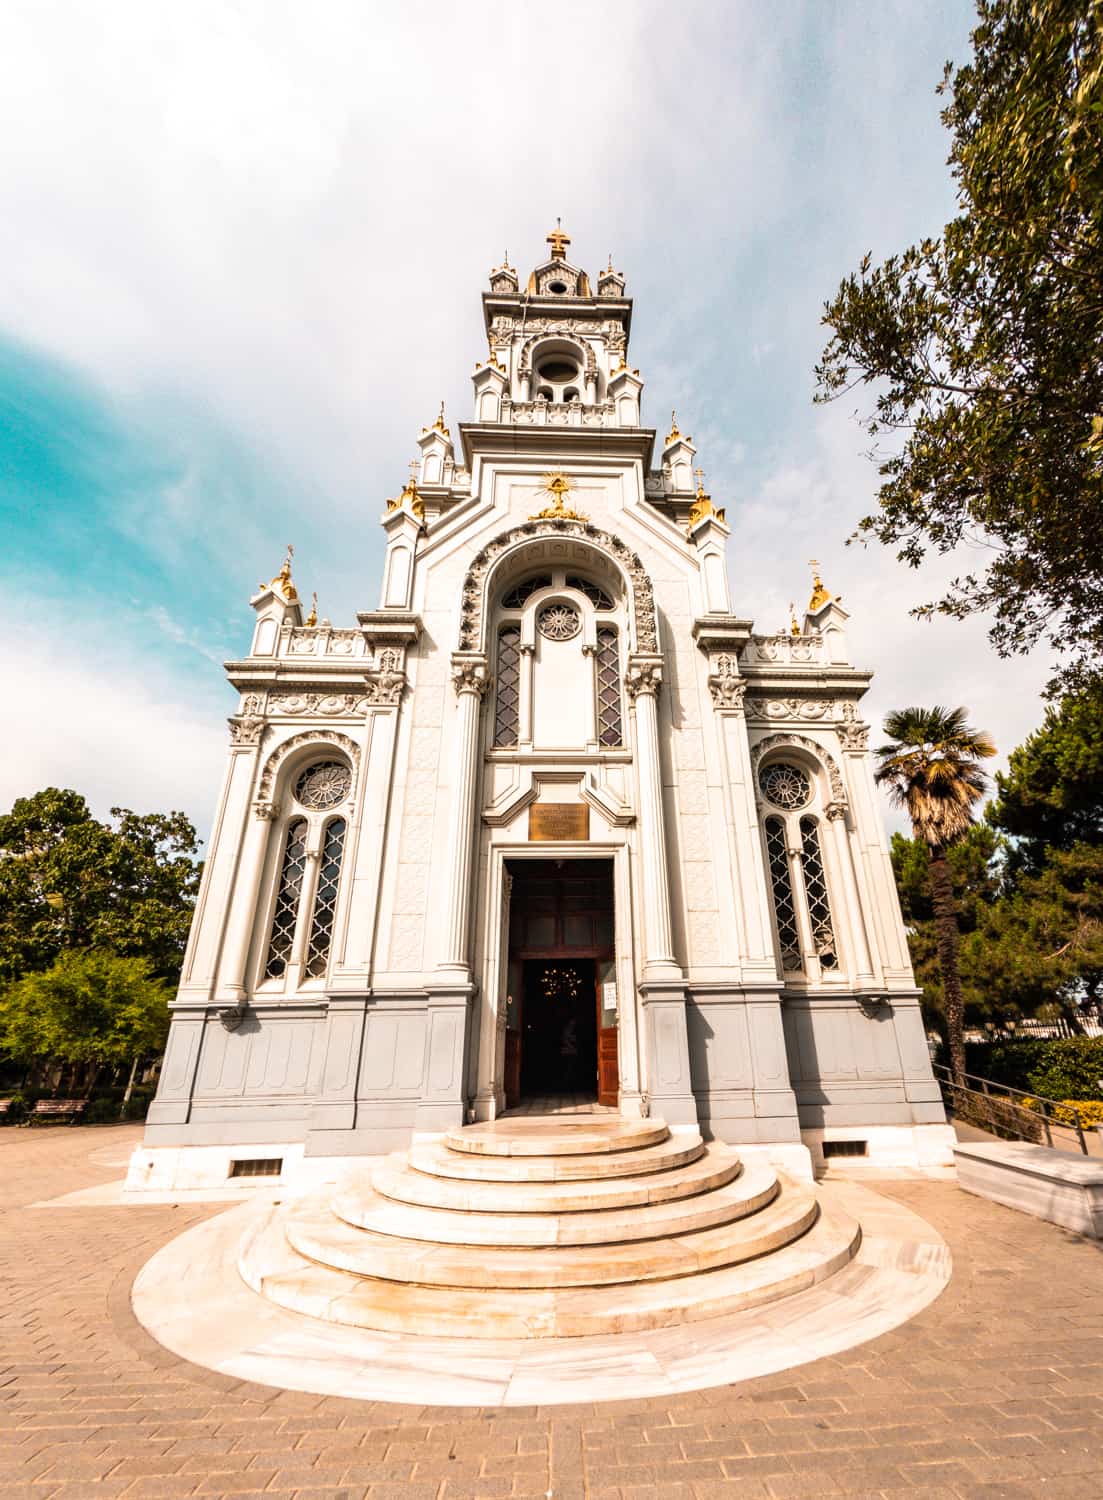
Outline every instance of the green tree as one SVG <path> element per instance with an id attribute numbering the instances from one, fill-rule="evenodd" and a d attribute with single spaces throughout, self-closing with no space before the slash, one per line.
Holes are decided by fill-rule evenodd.
<path id="1" fill-rule="evenodd" d="M 49 788 L 17 801 L 9 813 L 0 817 L 0 983 L 46 968 L 66 950 L 95 948 L 148 959 L 155 974 L 171 979 L 179 972 L 199 879 L 198 844 L 194 828 L 183 813 L 140 815 L 123 808 L 112 808 L 113 826 L 93 818 L 83 797 L 74 791 Z"/>
<path id="2" fill-rule="evenodd" d="M 1081 844 L 1103 847 L 1103 689 L 1067 696 L 1047 710 L 1043 725 L 1009 756 L 1008 772 L 996 774 L 997 800 L 988 812 L 990 822 L 1013 839 L 1013 866 L 1037 874 L 1044 866 L 1051 850 L 1070 850 Z"/>
<path id="3" fill-rule="evenodd" d="M 863 418 L 880 468 L 879 510 L 861 521 L 858 532 L 897 548 L 900 559 L 917 568 L 930 549 L 947 554 L 962 545 L 983 546 L 986 566 L 956 579 L 942 598 L 920 608 L 960 618 L 982 610 L 993 615 L 990 637 L 1000 654 L 1020 653 L 1045 638 L 1066 653 L 1065 683 L 1090 680 L 1103 656 L 1103 387 L 1103 0 L 979 0 L 972 59 L 960 68 L 948 64 L 939 91 L 949 98 L 941 118 L 951 133 L 949 163 L 957 190 L 958 214 L 941 232 L 872 267 L 869 255 L 826 305 L 824 322 L 833 332 L 816 372 L 818 401 L 834 399 L 858 386 L 870 389 L 874 404 Z"/>
<path id="4" fill-rule="evenodd" d="M 932 908 L 951 1065 L 957 1084 L 965 1082 L 964 1005 L 958 963 L 958 924 L 947 851 L 966 836 L 974 821 L 974 809 L 983 797 L 989 781 L 978 762 L 997 753 L 988 735 L 967 725 L 965 709 L 911 707 L 888 714 L 884 728 L 891 741 L 877 750 L 876 780 L 887 788 L 894 803 L 907 811 L 915 836 L 927 846 Z"/>
<path id="5" fill-rule="evenodd" d="M 170 986 L 153 975 L 150 962 L 141 958 L 125 958 L 99 951 L 66 951 L 46 970 L 29 974 L 0 993 L 0 1050 L 15 1061 L 31 1065 L 58 1062 L 69 1066 L 74 1082 L 88 1097 L 104 1067 L 120 1068 L 163 1048 L 168 1029 Z"/>

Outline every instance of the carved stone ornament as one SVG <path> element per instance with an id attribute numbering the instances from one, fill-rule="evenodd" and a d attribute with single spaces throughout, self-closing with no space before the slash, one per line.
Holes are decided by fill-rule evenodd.
<path id="1" fill-rule="evenodd" d="M 261 821 L 273 821 L 277 819 L 281 810 L 279 802 L 270 800 L 258 799 L 253 803 L 254 814 Z"/>
<path id="2" fill-rule="evenodd" d="M 279 807 L 272 800 L 271 794 L 281 765 L 291 753 L 308 746 L 316 746 L 320 749 L 335 745 L 346 754 L 352 767 L 354 785 L 360 758 L 360 749 L 347 735 L 331 730 L 318 729 L 292 736 L 277 747 L 269 757 L 262 772 L 254 809 L 258 817 L 265 818 L 277 816 L 275 812 L 262 812 L 261 807 Z"/>
<path id="3" fill-rule="evenodd" d="M 245 1006 L 233 1006 L 231 1007 L 223 1007 L 218 1010 L 218 1019 L 226 1031 L 233 1032 L 239 1029 L 245 1017 Z"/>
<path id="4" fill-rule="evenodd" d="M 266 726 L 263 717 L 232 717 L 228 720 L 232 746 L 251 747 L 259 745 Z"/>
<path id="5" fill-rule="evenodd" d="M 746 681 L 738 677 L 714 673 L 709 676 L 708 683 L 714 707 L 718 710 L 735 711 L 743 710 Z"/>
<path id="6" fill-rule="evenodd" d="M 838 726 L 839 739 L 844 750 L 855 752 L 868 750 L 870 726 L 860 719 L 857 707 L 853 702 L 845 702 L 842 708 L 843 723 Z"/>
<path id="7" fill-rule="evenodd" d="M 829 699 L 810 699 L 792 697 L 781 699 L 751 698 L 747 700 L 746 711 L 749 720 L 768 721 L 791 719 L 817 721 L 831 717 L 833 704 Z"/>
<path id="8" fill-rule="evenodd" d="M 844 807 L 847 801 L 842 777 L 836 762 L 829 752 L 811 738 L 795 733 L 787 732 L 768 736 L 753 746 L 751 754 L 756 783 L 758 763 L 766 752 L 781 747 L 800 747 L 809 753 L 827 772 L 833 800 Z"/>
<path id="9" fill-rule="evenodd" d="M 847 809 L 845 803 L 832 801 L 824 809 L 827 819 L 833 822 L 841 819 L 845 819 Z"/>
<path id="10" fill-rule="evenodd" d="M 500 560 L 525 542 L 542 537 L 574 538 L 590 544 L 616 562 L 627 580 L 635 650 L 651 654 L 658 651 L 657 628 L 652 585 L 641 559 L 618 538 L 588 522 L 561 520 L 533 520 L 492 540 L 477 555 L 465 578 L 462 595 L 459 645 L 460 651 L 480 651 L 484 648 L 483 633 L 491 578 Z"/>
<path id="11" fill-rule="evenodd" d="M 480 699 L 485 696 L 491 684 L 491 679 L 488 673 L 485 658 L 479 657 L 466 658 L 453 656 L 451 674 L 453 686 L 458 696 L 469 691 L 477 694 Z"/>
<path id="12" fill-rule="evenodd" d="M 367 699 L 363 693 L 301 693 L 272 691 L 269 696 L 269 712 L 274 715 L 335 718 L 340 717 L 352 718 L 363 717 L 366 711 Z"/>
<path id="13" fill-rule="evenodd" d="M 385 670 L 377 674 L 370 675 L 366 679 L 365 699 L 368 704 L 382 706 L 396 706 L 400 701 L 406 682 L 405 672 Z"/>
<path id="14" fill-rule="evenodd" d="M 657 698 L 662 682 L 662 664 L 660 658 L 653 659 L 630 657 L 625 676 L 625 688 L 631 702 L 635 703 L 640 696 L 647 696 Z"/>

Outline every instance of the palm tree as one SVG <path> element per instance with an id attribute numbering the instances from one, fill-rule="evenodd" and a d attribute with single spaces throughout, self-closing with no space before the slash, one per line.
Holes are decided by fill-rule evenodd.
<path id="1" fill-rule="evenodd" d="M 964 1009 L 958 966 L 959 933 L 947 849 L 962 838 L 974 822 L 974 809 L 984 796 L 990 780 L 978 763 L 997 752 L 987 733 L 968 725 L 964 708 L 911 707 L 889 713 L 883 726 L 891 741 L 877 750 L 876 781 L 886 786 L 894 803 L 908 811 L 915 838 L 924 840 L 927 846 L 951 1067 L 956 1085 L 965 1086 Z"/>

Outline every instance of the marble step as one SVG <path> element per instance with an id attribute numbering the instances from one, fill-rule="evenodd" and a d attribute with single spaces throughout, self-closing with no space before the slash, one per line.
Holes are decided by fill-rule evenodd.
<path id="1" fill-rule="evenodd" d="M 391 1281 L 466 1288 L 595 1286 L 681 1276 L 765 1255 L 803 1234 L 815 1220 L 818 1205 L 813 1190 L 784 1178 L 782 1192 L 765 1207 L 743 1219 L 671 1237 L 636 1242 L 545 1248 L 496 1248 L 441 1244 L 401 1238 L 355 1228 L 334 1216 L 330 1209 L 307 1203 L 287 1213 L 286 1235 L 294 1250 L 317 1263 Z"/>
<path id="2" fill-rule="evenodd" d="M 590 1336 L 637 1332 L 700 1321 L 772 1302 L 807 1288 L 842 1269 L 859 1249 L 860 1229 L 851 1217 L 826 1209 L 803 1236 L 766 1257 L 681 1278 L 618 1287 L 614 1298 L 607 1289 L 515 1290 L 496 1288 L 478 1291 L 399 1284 L 321 1266 L 302 1257 L 287 1244 L 279 1210 L 242 1248 L 238 1269 L 249 1287 L 276 1305 L 319 1320 L 397 1333 L 470 1339 L 517 1339 Z"/>
<path id="3" fill-rule="evenodd" d="M 411 1169 L 428 1175 L 467 1181 L 521 1182 L 541 1182 L 546 1183 L 628 1177 L 673 1169 L 698 1159 L 706 1149 L 698 1131 L 675 1131 L 669 1138 L 654 1146 L 618 1153 L 571 1156 L 514 1157 L 467 1154 L 450 1150 L 439 1141 L 415 1142 L 406 1154 Z"/>
<path id="4" fill-rule="evenodd" d="M 687 1198 L 632 1207 L 560 1213 L 518 1213 L 474 1214 L 449 1208 L 426 1207 L 395 1201 L 363 1187 L 335 1195 L 331 1211 L 343 1222 L 365 1231 L 436 1244 L 501 1247 L 539 1247 L 606 1245 L 667 1238 L 729 1223 L 763 1209 L 778 1193 L 777 1175 L 766 1163 L 746 1171 L 736 1182 Z M 519 1197 L 530 1191 L 525 1184 L 513 1184 L 512 1191 Z"/>
<path id="5" fill-rule="evenodd" d="M 405 1151 L 394 1155 L 375 1168 L 370 1177 L 371 1186 L 382 1196 L 407 1204 L 472 1213 L 519 1213 L 550 1214 L 625 1208 L 675 1201 L 722 1187 L 735 1180 L 743 1168 L 739 1158 L 731 1148 L 714 1144 L 705 1146 L 696 1160 L 674 1168 L 628 1177 L 598 1178 L 547 1183 L 511 1180 L 454 1179 L 410 1168 Z"/>
<path id="6" fill-rule="evenodd" d="M 505 1119 L 462 1127 L 444 1133 L 443 1142 L 452 1151 L 481 1156 L 527 1157 L 534 1156 L 546 1157 L 620 1153 L 657 1144 L 667 1139 L 670 1131 L 662 1119 L 634 1120 L 616 1119 L 608 1122 L 589 1120 L 568 1120 L 542 1117 Z"/>

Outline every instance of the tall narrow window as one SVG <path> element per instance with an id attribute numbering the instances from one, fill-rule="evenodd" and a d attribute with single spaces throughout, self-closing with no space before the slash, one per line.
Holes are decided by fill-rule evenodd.
<path id="1" fill-rule="evenodd" d="M 307 823 L 305 819 L 297 819 L 288 826 L 265 971 L 265 978 L 279 978 L 284 974 L 291 955 L 306 865 L 306 847 Z"/>
<path id="2" fill-rule="evenodd" d="M 805 815 L 800 821 L 804 881 L 814 946 L 822 970 L 833 970 L 839 965 L 820 845 L 819 827 L 816 819 Z"/>
<path id="3" fill-rule="evenodd" d="M 801 970 L 802 957 L 786 843 L 785 828 L 782 818 L 768 817 L 765 822 L 766 847 L 772 885 L 776 920 L 783 970 Z"/>
<path id="4" fill-rule="evenodd" d="M 502 628 L 498 637 L 497 681 L 495 709 L 494 746 L 515 746 L 518 740 L 520 689 L 520 626 L 509 625 Z"/>
<path id="5" fill-rule="evenodd" d="M 325 976 L 332 937 L 346 825 L 344 819 L 335 819 L 326 826 L 305 967 L 305 977 L 314 978 Z"/>
<path id="6" fill-rule="evenodd" d="M 623 740 L 618 632 L 611 627 L 600 627 L 597 632 L 596 681 L 598 716 L 598 738 L 600 746 L 612 748 L 621 747 Z"/>

